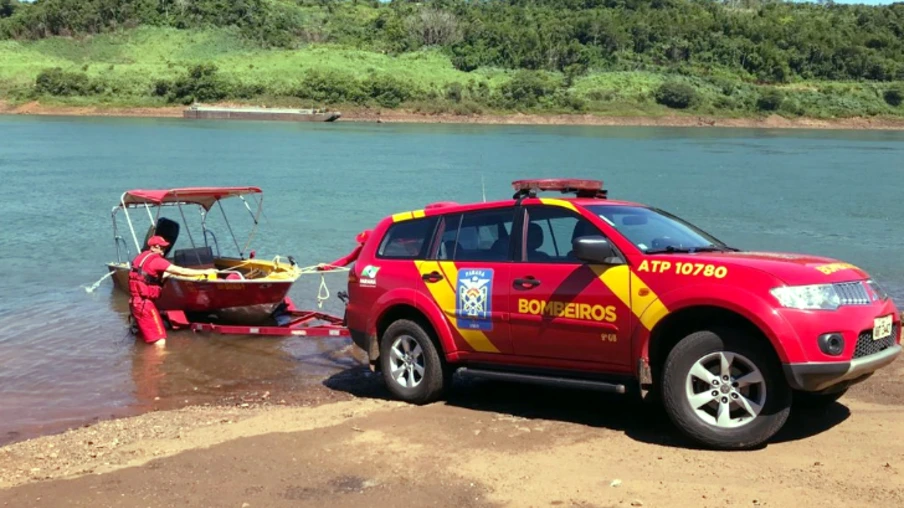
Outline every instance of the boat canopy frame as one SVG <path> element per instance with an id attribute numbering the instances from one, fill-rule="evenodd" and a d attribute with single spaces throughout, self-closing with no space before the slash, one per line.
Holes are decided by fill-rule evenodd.
<path id="1" fill-rule="evenodd" d="M 120 203 L 113 208 L 111 214 L 113 225 L 114 242 L 118 263 L 123 263 L 123 249 L 126 256 L 125 262 L 130 263 L 133 256 L 125 239 L 119 234 L 117 216 L 121 209 L 124 213 L 136 250 L 135 256 L 142 250 L 128 209 L 145 208 L 152 227 L 156 230 L 161 212 L 165 207 L 174 207 L 178 209 L 193 249 L 198 247 L 195 243 L 183 206 L 193 205 L 199 208 L 204 247 L 210 247 L 208 237 L 212 238 L 217 258 L 221 256 L 220 246 L 215 233 L 207 228 L 206 220 L 211 208 L 215 206 L 220 210 L 240 258 L 245 260 L 245 252 L 250 246 L 259 225 L 263 206 L 263 193 L 259 187 L 191 187 L 163 190 L 133 190 L 124 192 L 121 196 Z M 240 198 L 252 219 L 253 224 L 250 234 L 243 247 L 240 246 L 220 201 L 232 197 Z M 257 207 L 255 213 L 244 196 L 249 196 Z M 156 215 L 151 212 L 151 207 L 156 208 Z"/>

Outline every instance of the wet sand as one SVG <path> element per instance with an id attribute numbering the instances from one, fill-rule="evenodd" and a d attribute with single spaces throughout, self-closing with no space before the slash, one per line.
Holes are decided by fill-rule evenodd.
<path id="1" fill-rule="evenodd" d="M 448 123 L 518 125 L 564 125 L 619 126 L 698 127 L 715 127 L 785 129 L 904 130 L 904 118 L 874 118 L 860 117 L 835 119 L 789 118 L 773 115 L 761 118 L 728 118 L 699 115 L 677 115 L 625 117 L 588 114 L 522 114 L 518 113 L 506 115 L 483 114 L 477 115 L 458 115 L 450 113 L 430 114 L 399 110 L 384 110 L 361 108 L 353 110 L 344 110 L 338 122 L 417 123 Z M 149 107 L 121 107 L 105 106 L 87 107 L 44 105 L 34 101 L 14 106 L 0 99 L 0 114 L 17 115 L 182 118 L 183 106 Z M 219 103 L 212 106 L 244 106 L 239 104 Z"/>
<path id="2" fill-rule="evenodd" d="M 148 347 L 129 336 L 131 352 L 127 357 L 129 368 L 129 386 L 120 388 L 123 404 L 112 408 L 110 404 L 97 406 L 95 399 L 75 394 L 65 398 L 51 386 L 22 394 L 8 393 L 1 400 L 9 416 L 0 419 L 0 447 L 43 435 L 54 434 L 113 418 L 124 418 L 151 412 L 172 410 L 187 407 L 237 407 L 252 405 L 310 406 L 350 398 L 344 392 L 326 389 L 321 382 L 324 376 L 363 364 L 365 358 L 346 339 L 329 337 L 301 340 L 280 337 L 257 340 L 250 336 L 211 341 L 187 331 L 170 331 L 165 350 Z M 88 380 L 69 380 L 71 384 L 83 383 L 82 392 L 98 389 Z"/>
<path id="3" fill-rule="evenodd" d="M 422 506 L 902 506 L 904 500 L 904 389 L 897 380 L 904 374 L 904 363 L 897 362 L 822 412 L 796 410 L 779 436 L 762 449 L 746 452 L 716 452 L 697 449 L 678 434 L 660 411 L 617 396 L 505 383 L 458 380 L 447 401 L 419 407 L 391 400 L 378 378 L 362 366 L 325 378 L 322 391 L 337 394 L 305 407 L 287 407 L 271 400 L 154 412 L 136 417 L 109 421 L 0 448 L 0 502 L 5 506 L 361 506 L 396 506 L 401 503 Z"/>

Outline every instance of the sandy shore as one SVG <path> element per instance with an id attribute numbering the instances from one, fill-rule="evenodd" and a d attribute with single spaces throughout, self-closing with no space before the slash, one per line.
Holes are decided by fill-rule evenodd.
<path id="1" fill-rule="evenodd" d="M 904 370 L 897 362 L 824 411 L 795 410 L 784 430 L 767 446 L 756 451 L 731 453 L 698 450 L 679 435 L 659 410 L 642 407 L 629 399 L 580 391 L 458 380 L 447 401 L 418 407 L 391 400 L 376 376 L 365 371 L 336 375 L 345 381 L 324 382 L 349 398 L 308 407 L 256 404 L 231 407 L 191 407 L 102 422 L 0 448 L 0 505 L 9 506 L 360 506 L 540 506 L 782 506 L 811 507 L 904 506 L 904 390 L 897 381 Z"/>
<path id="2" fill-rule="evenodd" d="M 528 115 L 522 114 L 500 115 L 479 115 L 429 114 L 404 111 L 359 109 L 350 111 L 343 111 L 340 122 L 420 123 L 496 124 L 513 125 L 549 125 L 705 127 L 792 129 L 904 130 L 904 118 L 853 118 L 829 120 L 801 118 L 788 119 L 775 114 L 761 119 L 755 118 L 738 119 L 687 115 L 676 115 L 657 117 L 623 117 L 586 114 L 552 115 Z M 14 106 L 0 99 L 0 114 L 11 115 L 126 117 L 181 118 L 184 107 L 180 106 L 152 108 L 132 107 L 85 107 L 41 105 L 37 101 Z M 223 106 L 228 106 L 233 104 L 217 104 Z"/>

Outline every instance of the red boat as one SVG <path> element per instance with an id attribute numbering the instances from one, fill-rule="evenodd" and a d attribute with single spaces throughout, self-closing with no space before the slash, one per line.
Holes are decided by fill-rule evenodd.
<path id="1" fill-rule="evenodd" d="M 183 311 L 187 313 L 210 314 L 235 322 L 257 322 L 267 318 L 285 300 L 292 285 L 303 272 L 290 255 L 282 262 L 280 255 L 270 260 L 256 258 L 254 251 L 248 250 L 257 229 L 262 212 L 263 193 L 258 187 L 194 187 L 162 190 L 131 190 L 122 194 L 120 201 L 112 210 L 113 230 L 118 261 L 107 263 L 116 287 L 127 293 L 130 262 L 139 252 L 147 249 L 147 240 L 154 235 L 163 236 L 170 244 L 164 251 L 165 258 L 180 266 L 194 268 L 215 268 L 220 271 L 213 277 L 166 276 L 158 306 L 161 311 Z M 222 203 L 229 198 L 242 202 L 253 221 L 247 242 L 241 247 L 237 240 Z M 221 226 L 228 230 L 236 250 L 235 255 L 227 256 L 222 253 L 214 229 L 208 223 L 210 211 L 216 207 L 222 212 Z M 144 209 L 147 213 L 148 228 L 140 241 L 129 210 Z M 117 218 L 121 210 L 125 216 L 134 251 L 119 232 Z M 186 219 L 185 208 L 201 213 L 199 223 L 190 225 Z M 181 223 L 160 214 L 164 210 L 169 210 L 182 219 Z M 249 204 L 249 200 L 255 204 L 254 210 Z M 192 235 L 198 233 L 201 237 L 197 239 Z"/>

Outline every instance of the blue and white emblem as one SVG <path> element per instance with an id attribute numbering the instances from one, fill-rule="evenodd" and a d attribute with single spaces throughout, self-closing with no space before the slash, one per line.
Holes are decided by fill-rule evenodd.
<path id="1" fill-rule="evenodd" d="M 492 330 L 491 309 L 493 274 L 493 269 L 484 269 L 466 268 L 458 270 L 458 279 L 456 295 L 456 305 L 457 327 L 463 329 Z"/>

